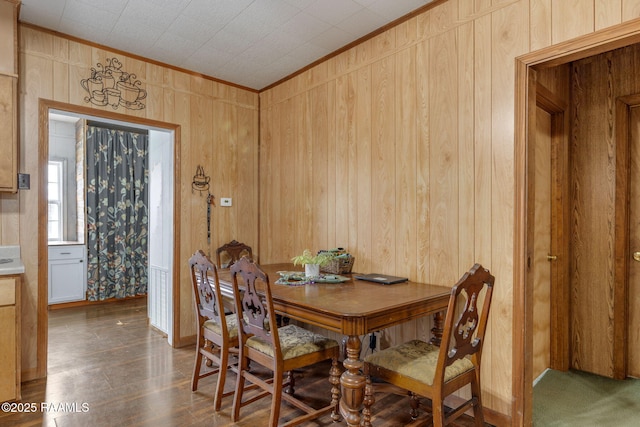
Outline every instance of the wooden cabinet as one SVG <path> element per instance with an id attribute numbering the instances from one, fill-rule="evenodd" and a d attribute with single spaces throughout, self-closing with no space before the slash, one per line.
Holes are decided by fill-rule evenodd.
<path id="1" fill-rule="evenodd" d="M 17 187 L 18 160 L 17 105 L 16 97 L 17 91 L 17 78 L 0 74 L 0 153 L 3 153 L 0 157 L 0 191 L 7 192 L 17 192 Z"/>
<path id="2" fill-rule="evenodd" d="M 20 364 L 20 308 L 20 276 L 2 276 L 0 279 L 0 402 L 19 400 L 20 396 L 21 369 Z"/>
<path id="3" fill-rule="evenodd" d="M 18 0 L 0 0 L 0 154 L 0 192 L 17 192 L 18 157 L 18 65 L 17 44 Z"/>
<path id="4" fill-rule="evenodd" d="M 62 246 L 49 246 L 49 293 L 49 304 L 53 304 L 67 302 L 86 300 L 86 250 L 84 245 L 64 245 Z"/>

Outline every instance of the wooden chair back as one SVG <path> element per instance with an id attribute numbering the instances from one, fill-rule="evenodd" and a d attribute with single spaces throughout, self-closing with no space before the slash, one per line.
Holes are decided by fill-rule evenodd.
<path id="1" fill-rule="evenodd" d="M 228 268 L 236 262 L 243 256 L 247 256 L 251 259 L 253 259 L 252 248 L 246 244 L 233 240 L 216 249 L 216 263 L 218 268 Z"/>
<path id="2" fill-rule="evenodd" d="M 199 318 L 200 328 L 206 320 L 213 320 L 221 326 L 223 333 L 227 333 L 227 327 L 226 318 L 223 306 L 221 291 L 218 285 L 218 277 L 217 268 L 205 254 L 202 250 L 198 250 L 189 260 L 191 279 L 193 291 L 196 314 Z"/>
<path id="3" fill-rule="evenodd" d="M 247 337 L 254 336 L 261 338 L 270 343 L 274 350 L 276 359 L 281 358 L 281 352 L 276 317 L 273 305 L 269 277 L 255 262 L 245 255 L 230 267 L 233 282 L 234 290 L 240 310 L 238 314 L 240 321 L 238 327 L 241 341 L 246 340 Z"/>
<path id="4" fill-rule="evenodd" d="M 490 272 L 479 264 L 475 264 L 468 272 L 464 274 L 451 290 L 441 343 L 437 346 L 417 339 L 373 353 L 365 358 L 364 370 L 367 380 L 365 391 L 364 425 L 370 425 L 371 406 L 375 403 L 374 390 L 371 380 L 372 376 L 401 389 L 404 395 L 408 389 L 411 399 L 411 416 L 414 420 L 418 415 L 418 408 L 423 405 L 420 400 L 421 396 L 431 400 L 430 410 L 434 425 L 443 426 L 465 413 L 469 409 L 473 408 L 475 425 L 479 427 L 484 426 L 484 420 L 480 380 L 480 363 L 495 279 Z M 445 408 L 445 398 L 468 384 L 471 388 L 471 398 L 462 400 L 453 408 Z"/>
<path id="5" fill-rule="evenodd" d="M 445 368 L 460 359 L 470 356 L 473 364 L 479 367 L 495 279 L 490 272 L 479 264 L 475 264 L 468 272 L 464 274 L 452 289 L 444 325 L 443 335 L 436 374 L 434 379 L 434 383 L 439 380 L 443 382 Z M 462 311 L 456 310 L 462 305 Z"/>

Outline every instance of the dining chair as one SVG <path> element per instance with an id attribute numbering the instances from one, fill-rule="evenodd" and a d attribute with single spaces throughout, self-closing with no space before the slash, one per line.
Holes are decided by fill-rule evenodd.
<path id="1" fill-rule="evenodd" d="M 481 357 L 495 278 L 479 264 L 475 264 L 457 283 L 452 289 L 449 300 L 442 339 L 440 347 L 420 340 L 415 340 L 373 353 L 365 358 L 363 369 L 366 380 L 363 418 L 365 426 L 370 426 L 371 407 L 375 401 L 374 394 L 376 385 L 372 383 L 372 377 L 410 392 L 411 418 L 417 419 L 421 396 L 430 399 L 434 426 L 440 427 L 446 425 L 472 407 L 476 426 L 484 426 L 484 420 L 481 396 L 480 375 Z M 445 411 L 444 398 L 468 384 L 471 389 L 471 397 L 452 409 Z"/>
<path id="2" fill-rule="evenodd" d="M 283 399 L 306 413 L 288 421 L 283 425 L 290 426 L 297 425 L 317 417 L 324 413 L 331 411 L 333 420 L 339 421 L 340 379 L 340 370 L 337 365 L 340 349 L 338 342 L 293 324 L 280 327 L 269 327 L 277 324 L 268 275 L 253 261 L 245 256 L 230 267 L 237 313 L 241 314 L 238 326 L 240 341 L 238 374 L 233 405 L 232 421 L 238 421 L 241 407 L 268 395 L 272 396 L 269 426 L 274 427 L 278 425 L 281 403 Z M 293 390 L 287 391 L 284 373 L 330 359 L 329 379 L 331 398 L 330 404 L 319 409 L 315 409 L 293 395 Z M 258 364 L 273 372 L 273 378 L 269 381 L 251 373 L 247 368 L 249 362 Z M 243 401 L 243 392 L 245 380 L 260 387 L 262 391 L 249 396 Z"/>
<path id="3" fill-rule="evenodd" d="M 225 314 L 218 278 L 217 268 L 205 254 L 202 250 L 198 250 L 189 260 L 197 324 L 197 350 L 191 386 L 193 391 L 197 390 L 199 380 L 217 373 L 218 375 L 214 399 L 214 411 L 220 410 L 222 398 L 231 395 L 234 391 L 224 392 L 227 368 L 238 371 L 229 361 L 229 354 L 238 354 L 239 340 L 236 313 Z M 212 366 L 212 361 L 217 364 L 218 368 L 201 372 L 204 358 L 207 366 Z"/>
<path id="4" fill-rule="evenodd" d="M 218 268 L 229 268 L 232 264 L 236 262 L 243 256 L 247 256 L 252 259 L 253 258 L 252 249 L 251 247 L 234 239 L 218 248 L 216 251 L 216 263 Z"/>

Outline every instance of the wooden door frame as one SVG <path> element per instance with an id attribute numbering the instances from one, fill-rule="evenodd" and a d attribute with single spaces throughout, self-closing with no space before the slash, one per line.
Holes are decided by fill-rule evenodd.
<path id="1" fill-rule="evenodd" d="M 569 123 L 568 104 L 542 85 L 536 82 L 536 106 L 550 114 L 551 120 L 551 169 L 550 176 L 551 222 L 551 233 L 550 252 L 558 258 L 551 262 L 550 286 L 550 368 L 565 371 L 569 369 L 570 363 L 570 284 L 569 278 L 570 268 L 570 202 L 569 137 L 568 133 Z M 534 210 L 535 193 L 533 182 L 529 182 L 530 187 L 528 198 L 529 206 Z M 535 159 L 529 158 L 530 168 L 535 171 Z M 535 236 L 531 235 L 531 246 L 534 246 Z M 533 278 L 530 274 L 531 283 L 527 285 L 533 287 Z M 536 125 L 530 122 L 529 126 Z M 567 81 L 569 76 L 567 72 Z"/>
<path id="2" fill-rule="evenodd" d="M 613 366 L 613 377 L 617 379 L 625 379 L 627 374 L 628 351 L 629 313 L 628 295 L 629 289 L 630 248 L 629 244 L 630 228 L 630 216 L 629 212 L 631 188 L 630 167 L 630 140 L 629 123 L 631 112 L 631 108 L 640 106 L 640 93 L 617 98 L 615 110 L 615 140 L 616 162 L 614 250 L 615 255 L 614 274 L 614 310 L 623 315 L 614 317 Z"/>
<path id="3" fill-rule="evenodd" d="M 41 98 L 39 102 L 38 149 L 38 168 L 39 172 L 38 193 L 38 266 L 37 325 L 36 323 L 37 343 L 36 378 L 45 378 L 47 373 L 48 339 L 48 258 L 47 219 L 47 177 L 46 173 L 49 151 L 49 142 L 48 127 L 50 109 L 87 116 L 97 117 L 164 129 L 174 133 L 174 223 L 172 292 L 173 298 L 173 347 L 179 347 L 182 339 L 180 335 L 180 236 L 180 173 L 181 129 L 180 125 L 174 124 L 102 110 L 98 110 L 88 107 L 65 103 Z"/>
<path id="4" fill-rule="evenodd" d="M 640 42 L 640 19 L 635 19 L 587 35 L 520 56 L 515 59 L 515 95 L 514 174 L 515 188 L 513 310 L 512 390 L 513 397 L 512 416 L 512 426 L 528 426 L 532 425 L 533 375 L 532 357 L 533 337 L 533 296 L 531 280 L 532 276 L 528 260 L 533 250 L 533 238 L 530 225 L 533 220 L 531 192 L 531 185 L 533 181 L 532 160 L 532 152 L 535 133 L 535 118 L 537 103 L 535 69 L 553 67 Z"/>

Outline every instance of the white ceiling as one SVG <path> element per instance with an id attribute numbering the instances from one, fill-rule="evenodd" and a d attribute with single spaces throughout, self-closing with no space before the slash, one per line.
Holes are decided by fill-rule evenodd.
<path id="1" fill-rule="evenodd" d="M 253 89 L 261 89 L 389 23 L 431 2 L 433 0 L 21 0 L 20 21 L 32 24 L 181 68 L 198 72 L 202 74 Z"/>

